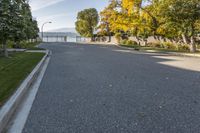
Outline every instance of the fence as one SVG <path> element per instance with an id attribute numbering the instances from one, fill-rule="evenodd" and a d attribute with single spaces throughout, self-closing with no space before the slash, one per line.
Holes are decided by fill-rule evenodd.
<path id="1" fill-rule="evenodd" d="M 39 36 L 43 42 L 85 42 L 86 40 L 86 38 L 76 35 L 78 34 L 67 32 L 44 32 L 42 36 L 42 33 L 39 33 Z"/>

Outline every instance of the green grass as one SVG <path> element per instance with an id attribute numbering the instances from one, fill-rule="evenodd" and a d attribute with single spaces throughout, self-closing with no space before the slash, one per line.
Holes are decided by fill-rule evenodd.
<path id="1" fill-rule="evenodd" d="M 0 106 L 2 106 L 5 101 L 14 93 L 16 89 L 20 84 L 33 69 L 42 58 L 44 55 L 44 53 L 32 53 L 21 52 L 17 53 L 10 54 L 8 58 L 2 57 L 0 55 Z"/>

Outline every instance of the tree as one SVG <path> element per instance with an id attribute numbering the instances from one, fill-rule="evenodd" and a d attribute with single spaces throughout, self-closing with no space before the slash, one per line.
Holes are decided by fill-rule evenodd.
<path id="1" fill-rule="evenodd" d="M 183 42 L 186 44 L 190 44 L 190 50 L 191 52 L 195 52 L 196 51 L 195 36 L 197 36 L 198 31 L 199 31 L 197 23 L 200 21 L 200 4 L 199 0 L 175 0 L 177 1 L 171 0 L 166 0 L 168 1 L 162 0 L 162 1 L 159 7 L 163 9 L 160 13 L 163 17 L 164 22 L 165 20 L 165 28 L 168 29 L 168 28 L 173 29 L 171 28 L 176 29 L 176 31 L 177 35 L 182 37 Z"/>
<path id="2" fill-rule="evenodd" d="M 91 37 L 91 42 L 94 34 L 94 31 L 97 26 L 99 19 L 98 13 L 96 9 L 92 8 L 89 9 L 86 9 L 82 11 L 81 10 L 78 14 L 76 24 L 75 22 L 77 32 L 82 36 L 85 37 Z"/>
<path id="3" fill-rule="evenodd" d="M 0 39 L 2 43 L 3 47 L 4 55 L 6 58 L 8 55 L 8 53 L 6 47 L 7 40 L 11 37 L 10 34 L 12 31 L 13 30 L 11 18 L 14 18 L 12 17 L 16 18 L 16 16 L 12 16 L 11 11 L 11 1 L 9 0 L 2 0 L 0 3 Z"/>
<path id="4" fill-rule="evenodd" d="M 112 35 L 111 26 L 111 22 L 113 18 L 114 15 L 115 17 L 115 9 L 117 6 L 117 2 L 115 0 L 111 0 L 109 5 L 101 12 L 100 11 L 100 15 L 101 19 L 100 24 L 98 28 L 99 30 L 100 28 L 100 34 L 109 36 L 109 40 L 108 40 L 110 43 L 111 39 L 111 33 Z"/>
<path id="5" fill-rule="evenodd" d="M 139 41 L 139 39 L 141 39 L 146 42 L 145 40 L 150 32 L 150 28 L 149 27 L 151 22 L 149 18 L 147 20 L 147 13 L 142 11 L 142 0 L 124 0 L 120 1 L 112 0 L 108 6 L 101 12 L 101 25 L 100 29 L 105 32 L 106 27 L 110 27 L 108 28 L 113 32 L 117 33 L 120 32 L 124 34 L 124 33 L 128 35 L 133 35 L 137 37 Z"/>
<path id="6" fill-rule="evenodd" d="M 29 4 L 28 5 L 28 1 L 24 0 L 1 0 L 0 3 L 0 42 L 3 44 L 3 48 L 4 54 L 7 58 L 8 54 L 7 49 L 6 50 L 7 41 L 10 40 L 17 42 L 24 40 L 32 39 L 37 37 L 37 34 L 39 30 L 37 26 L 37 21 L 32 19 L 32 16 Z"/>
<path id="7" fill-rule="evenodd" d="M 13 31 L 11 32 L 12 38 L 13 42 L 14 40 L 15 46 L 15 47 L 19 47 L 18 45 L 20 41 L 25 39 L 26 38 L 26 34 L 24 29 L 25 25 L 24 21 L 23 20 L 24 18 L 22 14 L 22 7 L 25 3 L 24 1 L 20 0 L 14 0 L 13 3 L 13 5 L 11 7 L 11 14 L 14 16 L 18 16 L 16 17 L 11 19 L 13 27 Z"/>
<path id="8" fill-rule="evenodd" d="M 105 32 L 105 23 L 107 27 L 109 27 L 110 31 L 117 33 L 120 32 L 131 35 L 135 36 L 139 40 L 143 40 L 143 42 L 148 43 L 145 41 L 150 35 L 159 41 L 164 40 L 162 41 L 170 40 L 178 44 L 186 44 L 190 45 L 190 51 L 195 53 L 196 49 L 195 39 L 200 30 L 200 4 L 199 0 L 112 0 L 108 7 L 102 12 L 102 17 L 101 30 Z M 113 10 L 108 10 L 112 2 L 117 3 L 115 7 L 111 8 Z"/>

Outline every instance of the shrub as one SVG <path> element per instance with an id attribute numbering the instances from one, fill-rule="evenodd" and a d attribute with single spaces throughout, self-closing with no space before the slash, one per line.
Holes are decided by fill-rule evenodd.
<path id="1" fill-rule="evenodd" d="M 121 37 L 121 33 L 117 33 L 116 32 L 115 37 L 117 41 L 117 43 L 121 43 L 120 42 L 122 38 Z"/>
<path id="2" fill-rule="evenodd" d="M 126 45 L 128 40 L 126 39 L 122 40 L 121 40 L 120 44 L 125 45 Z"/>
<path id="3" fill-rule="evenodd" d="M 134 45 L 135 50 L 138 50 L 139 52 L 140 48 L 140 45 L 136 45 L 135 47 Z"/>
<path id="4" fill-rule="evenodd" d="M 146 46 L 158 48 L 163 48 L 163 45 L 162 44 L 158 42 L 153 42 L 155 43 L 148 43 L 148 45 Z"/>
<path id="5" fill-rule="evenodd" d="M 200 49 L 200 45 L 198 43 L 197 48 L 198 49 Z"/>
<path id="6" fill-rule="evenodd" d="M 137 43 L 137 42 L 131 40 L 127 40 L 126 45 L 135 46 L 139 45 Z"/>
<path id="7" fill-rule="evenodd" d="M 174 43 L 167 42 L 163 42 L 165 43 L 162 43 L 163 48 L 168 49 L 175 50 L 176 49 L 176 45 L 172 44 Z"/>
<path id="8" fill-rule="evenodd" d="M 196 39 L 197 46 L 200 46 L 200 38 L 198 39 Z"/>
<path id="9" fill-rule="evenodd" d="M 177 45 L 177 50 L 180 51 L 190 51 L 190 49 L 189 45 L 186 44 L 182 45 L 178 44 L 180 45 Z"/>
<path id="10" fill-rule="evenodd" d="M 14 46 L 14 42 L 9 40 L 7 43 L 7 48 L 13 48 Z"/>
<path id="11" fill-rule="evenodd" d="M 26 49 L 35 47 L 38 43 L 37 42 L 33 42 L 21 41 L 19 44 L 19 48 L 23 48 Z"/>
<path id="12" fill-rule="evenodd" d="M 21 41 L 19 44 L 19 47 L 22 48 L 27 48 L 29 44 L 25 41 Z"/>
<path id="13" fill-rule="evenodd" d="M 133 46 L 137 46 L 138 45 L 137 42 L 131 40 L 125 39 L 121 41 L 120 44 L 124 45 Z"/>

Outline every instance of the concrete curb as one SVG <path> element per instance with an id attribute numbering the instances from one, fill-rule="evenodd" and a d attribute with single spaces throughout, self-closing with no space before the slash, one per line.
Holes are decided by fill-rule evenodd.
<path id="1" fill-rule="evenodd" d="M 78 44 L 89 44 L 93 45 L 91 44 L 96 45 L 117 45 L 115 43 L 111 43 L 99 42 L 75 42 Z"/>
<path id="2" fill-rule="evenodd" d="M 26 49 L 7 49 L 8 52 L 22 52 L 26 51 Z"/>
<path id="3" fill-rule="evenodd" d="M 28 91 L 30 86 L 34 82 L 38 75 L 41 70 L 42 70 L 44 63 L 46 60 L 49 54 L 49 52 L 50 51 L 46 50 L 46 54 L 33 70 L 28 76 L 21 84 L 18 88 L 17 90 L 4 105 L 0 110 L 0 132 L 4 132 L 3 131 L 6 127 L 9 122 L 12 118 L 13 115 L 20 104 Z"/>
<path id="4" fill-rule="evenodd" d="M 130 50 L 139 51 L 134 49 L 136 48 L 134 48 L 124 47 L 116 44 L 114 45 L 117 46 L 119 48 Z"/>

